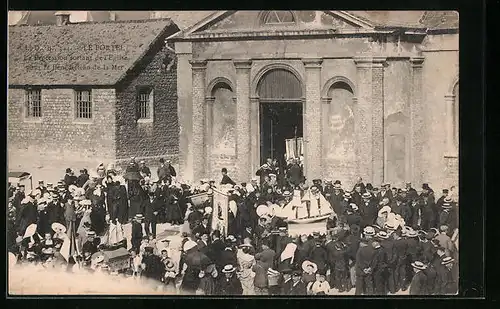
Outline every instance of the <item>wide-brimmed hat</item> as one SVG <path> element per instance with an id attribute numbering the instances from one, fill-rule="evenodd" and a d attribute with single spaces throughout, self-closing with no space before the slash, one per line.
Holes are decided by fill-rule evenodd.
<path id="1" fill-rule="evenodd" d="M 226 238 L 226 240 L 230 241 L 231 242 L 235 242 L 237 241 L 235 237 L 236 236 L 230 235 L 229 234 Z"/>
<path id="2" fill-rule="evenodd" d="M 224 273 L 231 273 L 235 271 L 235 269 L 233 265 L 229 264 L 227 265 L 225 265 L 222 271 Z"/>
<path id="3" fill-rule="evenodd" d="M 290 191 L 286 190 L 282 193 L 282 196 L 287 197 L 291 196 L 292 195 Z"/>
<path id="4" fill-rule="evenodd" d="M 342 189 L 341 184 L 337 183 L 333 185 L 334 189 L 339 189 L 340 191 L 341 187 Z"/>
<path id="5" fill-rule="evenodd" d="M 96 232 L 94 231 L 87 231 L 86 235 L 87 233 L 87 236 L 95 236 L 96 234 Z"/>
<path id="6" fill-rule="evenodd" d="M 242 243 L 244 244 L 240 244 L 239 247 L 242 248 L 246 248 L 244 247 L 248 248 L 252 248 L 254 247 L 250 244 Z"/>
<path id="7" fill-rule="evenodd" d="M 52 223 L 51 227 L 53 231 L 57 233 L 58 232 L 65 233 L 67 231 L 66 227 L 62 224 L 57 222 L 53 222 L 55 223 Z"/>
<path id="8" fill-rule="evenodd" d="M 452 257 L 445 257 L 441 262 L 442 265 L 446 265 L 451 263 L 455 261 L 454 260 Z"/>
<path id="9" fill-rule="evenodd" d="M 144 216 L 141 214 L 137 214 L 133 217 L 135 218 L 133 219 L 140 220 L 144 219 Z"/>
<path id="10" fill-rule="evenodd" d="M 351 198 L 351 194 L 349 192 L 345 192 L 343 196 L 343 197 L 347 198 Z"/>
<path id="11" fill-rule="evenodd" d="M 259 217 L 262 217 L 268 214 L 269 214 L 270 210 L 268 206 L 264 205 L 260 205 L 256 208 L 256 212 Z"/>
<path id="12" fill-rule="evenodd" d="M 371 236 L 375 235 L 376 231 L 375 233 L 375 228 L 372 226 L 366 226 L 363 230 L 363 234 L 367 236 Z"/>
<path id="13" fill-rule="evenodd" d="M 308 260 L 305 260 L 302 264 L 302 268 L 305 272 L 306 271 L 308 270 L 308 267 L 312 267 L 313 269 L 313 273 L 316 273 L 318 269 L 317 264 L 315 264 L 315 263 Z"/>
<path id="14" fill-rule="evenodd" d="M 416 261 L 412 263 L 411 262 L 411 266 L 417 269 L 424 270 L 428 267 L 423 263 L 419 261 Z"/>
<path id="15" fill-rule="evenodd" d="M 92 204 L 91 200 L 85 199 L 79 201 L 79 205 L 84 206 L 88 206 L 92 205 Z"/>

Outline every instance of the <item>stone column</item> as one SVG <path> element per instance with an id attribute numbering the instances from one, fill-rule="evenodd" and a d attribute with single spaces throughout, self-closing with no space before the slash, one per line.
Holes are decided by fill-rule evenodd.
<path id="1" fill-rule="evenodd" d="M 454 107 L 455 97 L 453 94 L 449 94 L 445 96 L 446 123 L 446 145 L 447 155 L 450 155 L 457 151 L 455 151 L 455 149 L 454 138 L 455 140 L 454 133 Z"/>
<path id="2" fill-rule="evenodd" d="M 306 72 L 306 91 L 305 114 L 304 122 L 306 122 L 304 138 L 305 145 L 304 146 L 304 153 L 305 166 L 304 171 L 307 182 L 311 182 L 314 179 L 322 177 L 322 138 L 321 121 L 322 117 L 321 98 L 321 77 L 322 59 L 318 58 L 302 59 Z"/>
<path id="3" fill-rule="evenodd" d="M 370 182 L 374 185 L 378 185 L 373 182 L 373 166 L 372 162 L 373 158 L 372 141 L 372 70 L 372 59 L 369 57 L 356 57 L 354 60 L 357 67 L 357 118 L 355 122 L 356 142 L 357 164 L 357 172 L 358 176 L 363 178 L 366 182 Z"/>
<path id="4" fill-rule="evenodd" d="M 205 74 L 207 61 L 199 60 L 190 61 L 192 68 L 192 83 L 193 81 L 192 106 L 193 110 L 192 117 L 192 134 L 193 136 L 191 145 L 189 145 L 193 155 L 193 180 L 198 181 L 205 176 L 205 133 L 206 113 L 205 106 L 206 108 L 205 99 Z"/>
<path id="5" fill-rule="evenodd" d="M 178 173 L 183 179 L 192 180 L 192 154 L 188 147 L 192 141 L 192 76 L 191 67 L 189 62 L 192 58 L 192 48 L 190 42 L 177 42 L 175 45 L 175 49 L 177 60 L 177 95 L 178 99 L 177 110 L 179 129 L 179 142 L 178 157 L 179 163 Z"/>
<path id="6" fill-rule="evenodd" d="M 237 138 L 236 149 L 238 174 L 237 182 L 249 181 L 250 177 L 251 163 L 251 157 L 250 148 L 251 140 L 250 136 L 251 132 L 250 115 L 251 110 L 250 103 L 250 78 L 251 60 L 245 59 L 240 59 L 233 61 L 236 69 L 236 86 L 237 108 L 236 130 Z"/>
<path id="7" fill-rule="evenodd" d="M 321 128 L 322 132 L 321 141 L 321 156 L 322 164 L 321 162 L 322 170 L 321 180 L 332 175 L 327 175 L 327 171 L 323 170 L 327 165 L 326 159 L 327 153 L 326 144 L 328 146 L 327 139 L 332 137 L 329 135 L 329 131 L 324 132 L 324 128 L 328 126 L 331 99 L 323 97 L 321 100 Z"/>
<path id="8" fill-rule="evenodd" d="M 410 158 L 410 169 L 412 182 L 413 182 L 419 185 L 425 181 L 428 181 L 429 171 L 424 170 L 425 162 L 423 162 L 424 158 L 422 155 L 423 149 L 423 144 L 425 140 L 425 135 L 423 119 L 422 82 L 422 66 L 424 59 L 423 57 L 414 57 L 410 59 L 412 67 L 412 85 L 410 107 L 410 147 L 411 151 Z"/>
<path id="9" fill-rule="evenodd" d="M 256 172 L 260 165 L 259 158 L 260 143 L 259 132 L 259 108 L 260 103 L 258 98 L 252 97 L 250 100 L 250 123 L 251 129 L 250 127 L 251 137 L 251 150 L 250 148 L 251 156 L 251 169 L 250 167 L 251 176 L 254 176 Z"/>
<path id="10" fill-rule="evenodd" d="M 205 121 L 206 119 L 205 128 L 206 133 L 205 138 L 205 169 L 206 173 L 205 173 L 208 178 L 212 177 L 212 158 L 213 136 L 213 112 L 215 97 L 205 97 Z"/>
<path id="11" fill-rule="evenodd" d="M 372 181 L 376 184 L 382 184 L 384 181 L 384 165 L 385 161 L 384 150 L 384 92 L 384 67 L 386 59 L 385 57 L 374 57 L 372 61 L 372 135 L 373 177 Z"/>

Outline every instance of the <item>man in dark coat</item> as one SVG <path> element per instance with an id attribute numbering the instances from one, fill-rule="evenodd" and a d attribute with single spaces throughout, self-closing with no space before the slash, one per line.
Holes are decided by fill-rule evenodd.
<path id="1" fill-rule="evenodd" d="M 71 185 L 76 185 L 77 179 L 77 178 L 74 174 L 73 170 L 71 168 L 67 168 L 66 171 L 66 173 L 64 179 L 64 184 L 66 189 Z"/>
<path id="2" fill-rule="evenodd" d="M 233 265 L 229 264 L 224 267 L 222 271 L 223 274 L 219 278 L 216 289 L 217 295 L 243 295 L 243 290 L 241 282 L 238 278 L 235 273 L 236 269 Z"/>
<path id="3" fill-rule="evenodd" d="M 304 181 L 304 177 L 302 169 L 298 162 L 298 159 L 294 159 L 292 163 L 290 165 L 287 170 L 287 175 L 288 181 L 294 188 L 296 187 Z"/>
<path id="4" fill-rule="evenodd" d="M 436 218 L 437 214 L 435 202 L 433 192 L 427 184 L 424 184 L 422 187 L 423 190 L 419 198 L 420 202 L 421 216 L 421 223 L 420 225 L 423 230 L 428 230 L 437 226 Z"/>
<path id="5" fill-rule="evenodd" d="M 432 259 L 430 263 L 431 266 L 436 273 L 436 280 L 433 287 L 433 292 L 430 294 L 440 295 L 444 295 L 445 291 L 442 288 L 446 285 L 440 281 L 444 280 L 446 277 L 446 268 L 442 261 L 446 258 L 445 250 L 446 251 L 444 247 L 438 246 Z"/>
<path id="6" fill-rule="evenodd" d="M 385 248 L 380 245 L 381 239 L 377 237 L 374 237 L 371 244 L 373 248 L 374 253 L 371 265 L 372 270 L 373 274 L 374 291 L 375 295 L 386 295 L 387 293 L 386 287 L 387 269 L 388 259 Z"/>
<path id="7" fill-rule="evenodd" d="M 351 195 L 351 199 L 353 203 L 354 203 L 359 207 L 361 207 L 363 204 L 363 197 L 362 199 L 363 190 L 361 184 L 356 184 L 358 185 L 355 185 L 354 189 Z"/>
<path id="8" fill-rule="evenodd" d="M 139 168 L 139 172 L 141 176 L 141 178 L 145 179 L 144 178 L 146 177 L 151 178 L 151 172 L 148 166 L 146 166 L 146 164 L 144 160 L 143 160 L 141 161 L 140 162 Z"/>
<path id="9" fill-rule="evenodd" d="M 374 291 L 373 286 L 373 268 L 371 267 L 373 258 L 375 254 L 375 252 L 368 240 L 362 239 L 358 250 L 356 256 L 356 286 L 355 295 L 373 295 Z"/>
<path id="10" fill-rule="evenodd" d="M 445 199 L 447 198 L 449 194 L 449 190 L 447 189 L 443 189 L 442 191 L 442 195 L 436 202 L 436 208 L 440 210 L 443 204 Z"/>
<path id="11" fill-rule="evenodd" d="M 143 266 L 145 266 L 141 274 L 146 278 L 158 281 L 161 281 L 164 276 L 165 272 L 165 266 L 158 255 L 153 255 L 153 247 L 146 247 L 144 253 L 144 257 L 143 255 L 142 262 Z"/>
<path id="12" fill-rule="evenodd" d="M 17 188 L 17 190 L 14 195 L 13 202 L 12 202 L 16 210 L 16 216 L 18 220 L 21 212 L 21 201 L 26 198 L 25 190 L 25 186 L 23 185 L 19 185 Z"/>
<path id="13" fill-rule="evenodd" d="M 397 229 L 392 235 L 393 239 L 394 252 L 396 261 L 395 263 L 396 265 L 394 273 L 396 289 L 395 287 L 396 292 L 400 289 L 404 291 L 406 290 L 408 285 L 407 276 L 407 243 L 405 239 L 401 237 L 401 229 Z"/>
<path id="14" fill-rule="evenodd" d="M 38 185 L 35 189 L 35 190 L 39 190 L 40 191 L 42 196 L 46 193 L 48 193 L 48 189 L 47 188 L 44 184 L 44 181 L 43 180 L 39 180 Z"/>
<path id="15" fill-rule="evenodd" d="M 118 188 L 117 193 L 118 197 L 118 201 L 116 201 L 116 215 L 117 221 L 121 223 L 122 224 L 124 224 L 128 222 L 129 214 L 129 206 L 128 195 L 126 186 L 120 183 L 121 182 L 117 182 L 115 183 Z"/>
<path id="16" fill-rule="evenodd" d="M 367 193 L 364 193 L 362 197 L 363 197 L 363 204 L 360 210 L 362 218 L 361 228 L 363 228 L 374 223 L 377 218 L 378 214 L 378 207 L 376 203 L 372 198 L 371 194 Z"/>
<path id="17" fill-rule="evenodd" d="M 415 199 L 418 198 L 418 194 L 417 192 L 412 186 L 410 182 L 408 182 L 405 184 L 405 188 L 407 193 L 407 198 L 410 202 L 411 201 Z"/>
<path id="18" fill-rule="evenodd" d="M 294 270 L 292 273 L 292 284 L 290 288 L 290 289 L 286 295 L 303 295 L 301 296 L 307 295 L 307 289 L 306 285 L 302 280 L 302 273 L 298 270 Z"/>
<path id="19" fill-rule="evenodd" d="M 143 207 L 144 211 L 145 219 L 145 230 L 148 237 L 151 234 L 156 239 L 156 231 L 158 214 L 162 206 L 161 201 L 157 198 L 155 196 L 154 192 L 148 192 L 148 198 L 145 199 Z"/>
<path id="20" fill-rule="evenodd" d="M 456 267 L 455 260 L 451 257 L 446 257 L 442 259 L 442 262 L 440 263 L 446 267 L 443 270 L 440 274 L 440 278 L 439 281 L 441 285 L 440 292 L 441 290 L 441 294 L 448 295 L 455 295 L 458 291 L 458 268 Z"/>
<path id="21" fill-rule="evenodd" d="M 330 267 L 330 286 L 333 288 L 337 288 L 341 293 L 348 290 L 351 285 L 349 283 L 348 259 L 347 254 L 347 247 L 340 241 L 336 240 L 331 242 L 327 244 L 327 248 L 328 256 Z"/>
<path id="22" fill-rule="evenodd" d="M 398 260 L 398 257 L 395 251 L 393 239 L 385 232 L 381 231 L 376 235 L 381 241 L 380 243 L 385 253 L 387 260 L 387 266 L 385 276 L 386 290 L 392 294 L 394 294 L 397 290 L 396 277 L 395 277 Z"/>
<path id="23" fill-rule="evenodd" d="M 388 198 L 390 202 L 391 202 L 393 198 L 393 194 L 391 190 L 390 184 L 386 183 L 387 184 L 382 185 L 380 192 L 378 194 L 378 200 L 381 201 L 382 201 L 383 198 Z"/>
<path id="24" fill-rule="evenodd" d="M 165 161 L 162 157 L 159 161 L 160 165 L 157 170 L 158 180 L 159 182 L 163 181 L 168 182 L 166 181 L 170 182 L 172 178 L 177 176 L 175 170 L 171 164 L 170 160 Z"/>
<path id="25" fill-rule="evenodd" d="M 222 168 L 221 172 L 222 174 L 222 179 L 220 183 L 221 185 L 225 185 L 230 184 L 234 186 L 237 184 L 228 176 L 228 172 L 226 168 Z"/>
<path id="26" fill-rule="evenodd" d="M 317 240 L 314 247 L 313 248 L 310 253 L 308 259 L 316 264 L 319 272 L 324 271 L 326 271 L 328 258 L 327 253 L 320 240 Z"/>
<path id="27" fill-rule="evenodd" d="M 412 279 L 410 286 L 409 293 L 411 295 L 426 295 L 427 289 L 427 278 L 424 272 L 422 271 L 427 268 L 425 264 L 419 261 L 415 261 L 415 262 L 411 264 L 415 273 L 415 274 Z"/>
<path id="28" fill-rule="evenodd" d="M 361 195 L 366 192 L 366 187 L 361 177 L 360 176 L 357 180 L 355 185 L 354 186 L 352 191 L 355 191 L 360 193 L 360 195 Z M 360 191 L 356 191 L 356 187 L 360 187 Z"/>
<path id="29" fill-rule="evenodd" d="M 225 265 L 220 264 L 220 257 L 222 253 L 224 250 L 225 246 L 224 242 L 220 239 L 221 235 L 219 230 L 216 230 L 212 232 L 212 240 L 208 247 L 207 251 L 207 255 L 209 259 L 215 263 L 218 270 L 220 272 Z"/>
<path id="30" fill-rule="evenodd" d="M 343 211 L 341 203 L 344 199 L 344 194 L 343 192 L 340 184 L 337 184 L 333 185 L 333 194 L 330 195 L 330 199 L 328 200 L 330 203 L 335 213 L 339 216 L 343 215 Z"/>
<path id="31" fill-rule="evenodd" d="M 144 218 L 142 214 L 136 214 L 132 222 L 132 226 L 131 241 L 132 249 L 136 251 L 136 253 L 139 253 L 140 246 L 144 235 L 143 234 L 142 222 L 143 218 Z"/>
<path id="32" fill-rule="evenodd" d="M 32 224 L 36 224 L 37 223 L 38 215 L 37 207 L 35 205 L 33 200 L 29 197 L 24 199 L 21 202 L 21 206 L 18 223 L 17 225 L 18 229 L 18 232 L 22 235 L 23 235 L 27 227 Z"/>
<path id="33" fill-rule="evenodd" d="M 80 188 L 84 186 L 85 184 L 89 179 L 89 175 L 86 169 L 82 169 L 81 171 L 80 169 L 80 174 L 77 178 L 76 185 Z"/>

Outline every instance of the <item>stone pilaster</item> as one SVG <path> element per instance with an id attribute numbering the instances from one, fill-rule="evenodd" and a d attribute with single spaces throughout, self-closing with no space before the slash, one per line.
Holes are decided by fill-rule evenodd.
<path id="1" fill-rule="evenodd" d="M 324 97 L 322 98 L 321 99 L 321 129 L 323 130 L 328 126 L 329 116 L 329 110 L 331 102 L 331 98 Z M 327 143 L 327 139 L 332 137 L 328 135 L 328 131 L 324 132 L 325 131 L 322 131 L 321 138 L 321 146 L 322 150 L 321 152 L 322 168 L 323 166 L 322 173 L 322 179 L 329 178 L 331 177 L 331 175 L 327 175 L 325 170 L 324 169 L 325 166 L 326 168 L 326 164 L 325 160 L 327 156 L 327 150 L 325 146 L 325 145 L 329 145 Z"/>
<path id="2" fill-rule="evenodd" d="M 304 128 L 304 139 L 305 143 L 304 148 L 304 155 L 305 163 L 304 172 L 308 182 L 310 182 L 314 179 L 322 177 L 322 145 L 321 124 L 322 114 L 321 91 L 321 77 L 322 59 L 318 58 L 302 59 L 306 72 L 306 91 L 305 114 L 304 122 L 308 124 Z"/>
<path id="3" fill-rule="evenodd" d="M 250 140 L 251 146 L 251 167 L 250 171 L 252 176 L 255 174 L 260 165 L 259 158 L 260 143 L 259 134 L 259 113 L 260 103 L 258 98 L 252 97 L 250 100 L 250 111 L 251 109 L 250 118 L 250 122 L 251 142 Z"/>
<path id="4" fill-rule="evenodd" d="M 453 94 L 449 94 L 445 96 L 446 123 L 446 147 L 447 155 L 451 155 L 455 153 L 454 132 L 454 107 L 455 97 Z"/>
<path id="5" fill-rule="evenodd" d="M 372 139 L 372 58 L 368 57 L 356 57 L 354 60 L 357 67 L 357 118 L 355 122 L 357 165 L 357 172 L 358 176 L 363 178 L 367 182 L 368 182 L 378 185 L 373 182 L 373 166 L 372 162 L 373 158 Z"/>
<path id="6" fill-rule="evenodd" d="M 206 130 L 205 122 L 206 113 L 205 106 L 206 108 L 205 99 L 205 78 L 207 61 L 199 60 L 190 61 L 192 68 L 192 106 L 193 110 L 192 115 L 192 136 L 193 136 L 191 145 L 189 145 L 193 155 L 193 180 L 197 181 L 205 176 L 205 128 Z"/>
<path id="7" fill-rule="evenodd" d="M 374 57 L 372 61 L 372 136 L 373 176 L 372 183 L 379 184 L 384 183 L 384 165 L 385 161 L 384 154 L 384 67 L 386 59 L 385 57 Z"/>
<path id="8" fill-rule="evenodd" d="M 410 158 L 410 170 L 412 182 L 420 185 L 423 182 L 428 180 L 429 172 L 424 169 L 425 163 L 422 156 L 423 148 L 423 144 L 425 140 L 425 135 L 423 119 L 423 111 L 422 104 L 423 106 L 422 93 L 422 69 L 424 58 L 422 57 L 414 57 L 410 59 L 412 66 L 412 85 L 410 107 L 410 147 L 411 151 Z"/>
<path id="9" fill-rule="evenodd" d="M 237 165 L 238 169 L 237 180 L 240 182 L 248 181 L 251 177 L 250 173 L 251 169 L 251 154 L 250 152 L 251 140 L 250 136 L 251 132 L 250 115 L 251 111 L 250 100 L 250 78 L 251 60 L 245 59 L 239 59 L 234 61 L 234 63 L 236 70 L 236 87 L 237 109 L 237 117 L 236 126 L 237 140 L 236 151 L 238 163 Z"/>
<path id="10" fill-rule="evenodd" d="M 192 58 L 192 48 L 190 42 L 175 42 L 175 48 L 177 60 L 177 84 L 178 110 L 179 136 L 179 175 L 186 180 L 192 180 L 192 154 L 188 147 L 192 141 L 192 75 L 190 63 L 189 63 Z"/>
<path id="11" fill-rule="evenodd" d="M 210 96 L 205 98 L 205 139 L 205 169 L 206 173 L 205 173 L 208 177 L 212 177 L 212 158 L 213 136 L 213 110 L 214 106 L 215 98 Z"/>

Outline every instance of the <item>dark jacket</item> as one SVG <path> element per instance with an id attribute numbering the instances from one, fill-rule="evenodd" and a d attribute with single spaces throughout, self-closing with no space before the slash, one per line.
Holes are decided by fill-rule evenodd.
<path id="1" fill-rule="evenodd" d="M 375 254 L 375 252 L 372 246 L 368 245 L 366 246 L 360 246 L 356 255 L 356 273 L 359 274 L 364 274 L 363 270 L 371 267 L 373 258 Z"/>
<path id="2" fill-rule="evenodd" d="M 152 198 L 148 197 L 144 199 L 143 204 L 143 208 L 145 219 L 150 221 L 154 219 L 154 218 L 162 208 L 162 202 L 160 199 L 156 198 L 150 199 Z M 154 212 L 158 212 L 155 216 Z"/>
<path id="3" fill-rule="evenodd" d="M 217 294 L 220 295 L 242 295 L 243 293 L 243 289 L 240 281 L 234 273 L 231 278 L 226 278 L 224 274 L 222 274 L 219 279 L 217 287 Z"/>
<path id="4" fill-rule="evenodd" d="M 306 285 L 304 282 L 300 281 L 298 283 L 294 285 L 293 282 L 290 289 L 287 294 L 288 295 L 307 295 L 307 292 Z"/>
<path id="5" fill-rule="evenodd" d="M 223 175 L 222 179 L 220 183 L 222 185 L 230 184 L 234 186 L 235 185 L 237 184 L 227 175 Z"/>
<path id="6" fill-rule="evenodd" d="M 426 295 L 427 293 L 427 278 L 424 272 L 420 271 L 414 275 L 409 288 L 409 294 L 412 295 Z"/>

